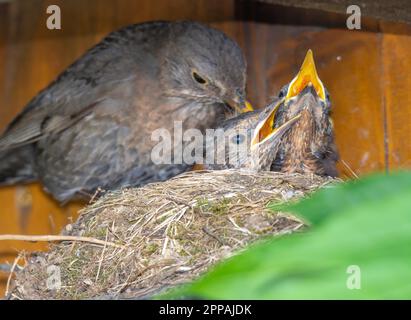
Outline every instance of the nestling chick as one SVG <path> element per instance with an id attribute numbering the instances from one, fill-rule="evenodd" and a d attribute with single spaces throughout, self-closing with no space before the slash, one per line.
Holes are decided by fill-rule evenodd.
<path id="1" fill-rule="evenodd" d="M 334 141 L 334 135 L 333 124 L 330 116 L 331 106 L 330 98 L 328 92 L 324 86 L 317 73 L 313 57 L 312 51 L 309 50 L 298 74 L 291 82 L 280 91 L 279 97 L 285 97 L 285 101 L 279 107 L 275 117 L 274 126 L 276 128 L 281 126 L 297 115 L 300 115 L 300 119 L 284 136 L 278 148 L 278 152 L 271 168 L 272 171 L 307 173 L 336 177 L 338 174 L 336 167 L 338 156 L 337 148 Z"/>
<path id="2" fill-rule="evenodd" d="M 215 147 L 208 141 L 206 148 L 206 153 L 215 153 L 220 161 L 219 163 L 208 163 L 204 166 L 209 169 L 242 168 L 258 171 L 263 170 L 268 170 L 292 173 L 311 173 L 320 175 L 337 176 L 336 164 L 338 156 L 334 142 L 333 126 L 330 117 L 330 102 L 328 94 L 317 74 L 311 50 L 309 50 L 298 75 L 287 85 L 282 89 L 278 97 L 263 110 L 244 114 L 225 122 L 221 129 L 225 131 L 226 139 L 224 144 L 220 144 Z"/>
<path id="3" fill-rule="evenodd" d="M 288 121 L 278 128 L 273 128 L 273 120 L 279 107 L 285 100 L 276 99 L 262 110 L 246 113 L 224 122 L 222 126 L 216 130 L 216 135 L 211 137 L 207 136 L 205 142 L 205 161 L 204 168 L 218 170 L 232 168 L 238 168 L 247 169 L 255 171 L 269 171 L 277 152 L 279 146 L 284 135 L 298 120 L 300 116 L 298 115 Z"/>

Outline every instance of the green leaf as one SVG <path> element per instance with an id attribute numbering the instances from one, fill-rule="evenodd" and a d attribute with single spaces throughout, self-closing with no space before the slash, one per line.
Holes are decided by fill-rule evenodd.
<path id="1" fill-rule="evenodd" d="M 360 180 L 355 180 L 347 183 L 334 186 L 316 193 L 312 197 L 312 201 L 304 201 L 294 204 L 287 205 L 282 208 L 283 211 L 294 212 L 300 215 L 307 220 L 314 224 L 319 223 L 332 215 L 339 214 L 361 204 L 383 200 L 396 194 L 404 189 L 411 188 L 411 173 L 407 172 L 399 172 L 389 176 L 378 174 L 364 178 Z"/>
<path id="2" fill-rule="evenodd" d="M 411 173 L 403 172 L 389 176 L 378 175 L 319 191 L 310 198 L 289 206 L 289 210 L 314 223 L 312 227 L 306 232 L 273 239 L 250 246 L 246 251 L 221 263 L 198 281 L 173 291 L 168 297 L 196 296 L 205 298 L 228 299 L 395 299 L 411 299 Z M 352 289 L 346 284 L 354 279 L 360 284 L 362 289 Z M 352 266 L 360 270 L 354 276 L 346 272 Z"/>

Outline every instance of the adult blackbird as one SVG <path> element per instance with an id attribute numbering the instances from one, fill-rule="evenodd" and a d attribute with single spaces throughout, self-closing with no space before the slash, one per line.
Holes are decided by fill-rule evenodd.
<path id="1" fill-rule="evenodd" d="M 250 108 L 245 99 L 246 64 L 239 46 L 222 32 L 194 22 L 151 22 L 128 26 L 107 36 L 64 71 L 58 78 L 31 100 L 21 113 L 13 120 L 0 138 L 0 186 L 40 180 L 45 189 L 62 203 L 83 195 L 93 194 L 98 187 L 109 190 L 127 186 L 138 186 L 150 182 L 164 180 L 190 168 L 184 164 L 154 164 L 150 158 L 151 149 L 157 143 L 151 140 L 151 134 L 155 129 L 162 128 L 172 131 L 174 121 L 181 121 L 183 130 L 190 128 L 204 129 L 214 127 L 234 111 L 242 112 Z"/>
<path id="2" fill-rule="evenodd" d="M 243 114 L 235 118 L 225 121 L 220 128 L 224 134 L 224 141 L 218 144 L 218 135 L 206 138 L 206 147 L 205 168 L 210 169 L 243 168 L 257 171 L 264 170 L 279 171 L 289 173 L 311 173 L 320 175 L 337 176 L 336 163 L 338 159 L 338 155 L 334 141 L 333 125 L 330 116 L 330 100 L 329 95 L 317 74 L 312 52 L 309 50 L 298 74 L 289 84 L 283 87 L 277 98 L 262 110 Z"/>

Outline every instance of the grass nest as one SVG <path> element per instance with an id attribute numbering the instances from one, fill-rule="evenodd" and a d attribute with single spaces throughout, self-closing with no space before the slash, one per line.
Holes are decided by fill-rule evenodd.
<path id="1" fill-rule="evenodd" d="M 66 227 L 62 234 L 74 236 L 95 238 L 104 241 L 105 245 L 74 241 L 65 241 L 51 245 L 48 252 L 34 254 L 27 258 L 25 266 L 17 272 L 9 298 L 20 299 L 51 299 L 146 298 L 174 286 L 193 280 L 219 261 L 240 251 L 248 244 L 269 236 L 289 233 L 301 229 L 304 225 L 297 218 L 282 212 L 273 212 L 267 209 L 267 202 L 274 201 L 280 203 L 296 200 L 317 189 L 332 183 L 333 179 L 311 175 L 285 174 L 270 172 L 253 173 L 244 171 L 223 170 L 189 172 L 164 182 L 150 184 L 140 188 L 125 189 L 108 193 L 82 210 L 78 221 Z"/>

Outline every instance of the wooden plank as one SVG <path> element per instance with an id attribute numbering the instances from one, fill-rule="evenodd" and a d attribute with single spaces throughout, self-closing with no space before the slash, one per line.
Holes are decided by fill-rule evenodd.
<path id="1" fill-rule="evenodd" d="M 3 84 L 5 80 L 6 53 L 7 42 L 8 28 L 8 22 L 9 4 L 0 4 L 0 93 L 2 97 L 4 93 L 1 84 Z M 0 104 L 0 132 L 1 130 L 1 119 L 4 118 L 4 113 L 6 108 Z"/>
<path id="2" fill-rule="evenodd" d="M 3 95 L 3 91 L 1 85 L 4 81 L 5 77 L 5 67 L 6 63 L 5 59 L 7 42 L 8 24 L 8 20 L 9 4 L 0 4 L 0 94 Z M 6 244 L 0 244 L 0 263 L 1 263 L 7 260 L 12 260 L 15 252 L 10 252 L 10 246 Z M 13 220 L 8 216 L 0 214 L 0 234 L 3 228 L 6 231 L 13 226 Z M 0 271 L 0 296 L 5 287 L 7 279 L 7 273 Z M 3 116 L 5 107 L 0 103 L 0 123 Z M 4 206 L 6 202 L 0 196 L 0 207 Z"/>
<path id="3" fill-rule="evenodd" d="M 411 26 L 406 27 L 398 25 L 393 27 L 391 26 L 383 25 L 382 28 L 391 32 L 382 34 L 382 60 L 383 58 L 382 80 L 384 91 L 384 96 L 383 103 L 385 108 L 386 118 L 386 144 L 388 168 L 392 170 L 400 168 L 411 168 L 411 77 L 410 73 L 411 67 Z"/>
<path id="4" fill-rule="evenodd" d="M 242 20 L 273 24 L 282 25 L 305 26 L 310 26 L 347 29 L 347 14 L 344 12 L 340 13 L 321 10 L 314 7 L 308 7 L 306 8 L 283 5 L 257 1 L 238 1 L 236 7 L 236 15 L 238 19 Z M 374 18 L 363 16 L 361 18 L 361 30 L 377 32 L 379 31 L 379 21 Z"/>
<path id="5" fill-rule="evenodd" d="M 254 2 L 262 2 L 272 4 L 277 4 L 287 6 L 292 6 L 310 9 L 315 9 L 346 14 L 347 6 L 354 4 L 360 6 L 362 15 L 396 22 L 402 22 L 411 23 L 411 5 L 410 1 L 406 0 L 374 1 L 376 0 L 358 0 L 354 1 L 348 0 L 335 0 L 331 1 L 327 0 L 250 0 Z"/>

